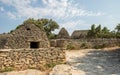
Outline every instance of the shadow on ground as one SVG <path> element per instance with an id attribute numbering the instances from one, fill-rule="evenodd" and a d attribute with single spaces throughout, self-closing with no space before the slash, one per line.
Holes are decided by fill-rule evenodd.
<path id="1" fill-rule="evenodd" d="M 76 62 L 70 64 L 73 66 L 74 66 L 74 68 L 81 70 L 86 72 L 86 75 L 120 75 L 120 49 L 116 49 L 116 50 L 109 51 L 101 50 L 95 50 L 89 51 L 85 57 L 79 57 L 71 58 Z"/>

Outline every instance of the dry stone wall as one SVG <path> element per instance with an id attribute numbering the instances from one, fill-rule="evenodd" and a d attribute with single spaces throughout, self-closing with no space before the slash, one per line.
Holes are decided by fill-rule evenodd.
<path id="1" fill-rule="evenodd" d="M 55 47 L 53 46 L 58 47 L 62 47 L 66 48 L 68 45 L 72 47 L 73 45 L 74 47 L 74 49 L 89 48 L 94 48 L 98 46 L 99 48 L 99 46 L 108 47 L 120 46 L 120 39 L 67 39 L 61 40 L 63 39 L 59 40 L 61 39 L 54 39 L 56 40 L 51 40 L 50 42 L 52 47 Z"/>
<path id="2" fill-rule="evenodd" d="M 56 63 L 65 63 L 65 54 L 64 50 L 62 50 L 58 48 L 48 48 L 50 49 L 46 48 L 43 48 L 39 49 L 18 49 L 14 50 L 16 49 L 12 50 L 14 49 L 10 50 L 0 50 L 0 71 L 6 70 L 7 67 L 7 69 L 20 70 L 30 69 L 32 68 L 39 69 L 43 69 L 45 68 L 47 64 Z"/>
<path id="3" fill-rule="evenodd" d="M 67 39 L 57 39 L 53 40 L 50 40 L 50 46 L 53 47 L 62 47 L 60 48 L 65 47 L 66 47 L 66 46 L 69 42 L 69 40 Z"/>

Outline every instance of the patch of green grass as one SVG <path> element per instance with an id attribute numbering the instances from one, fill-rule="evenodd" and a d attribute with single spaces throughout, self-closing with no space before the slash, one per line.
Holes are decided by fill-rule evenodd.
<path id="1" fill-rule="evenodd" d="M 51 68 L 52 68 L 57 65 L 62 64 L 66 64 L 66 62 L 56 62 L 52 63 L 46 64 L 46 67 Z"/>
<path id="2" fill-rule="evenodd" d="M 27 68 L 32 69 L 37 69 L 34 67 L 30 66 Z"/>
<path id="3" fill-rule="evenodd" d="M 13 68 L 9 67 L 10 68 L 7 67 L 3 69 L 2 68 L 0 72 L 9 72 L 15 70 Z"/>
<path id="4" fill-rule="evenodd" d="M 97 45 L 93 47 L 96 49 L 101 49 L 107 47 L 106 44 L 100 44 L 102 45 Z"/>
<path id="5" fill-rule="evenodd" d="M 75 46 L 71 44 L 68 44 L 67 47 L 68 50 L 72 50 L 75 49 Z"/>
<path id="6" fill-rule="evenodd" d="M 92 46 L 91 43 L 87 42 L 83 42 L 82 44 L 81 42 L 80 48 L 84 49 L 88 49 L 93 47 Z"/>
<path id="7" fill-rule="evenodd" d="M 81 49 L 82 48 L 86 49 L 89 48 L 87 44 L 88 43 L 82 43 L 81 45 Z"/>
<path id="8" fill-rule="evenodd" d="M 47 64 L 45 65 L 49 68 L 52 68 L 58 64 L 54 63 L 49 63 L 51 64 Z"/>

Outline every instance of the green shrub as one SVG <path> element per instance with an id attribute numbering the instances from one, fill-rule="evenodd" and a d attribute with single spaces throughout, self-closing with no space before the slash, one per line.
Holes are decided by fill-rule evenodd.
<path id="1" fill-rule="evenodd" d="M 36 69 L 36 68 L 32 66 L 28 66 L 29 69 Z"/>
<path id="2" fill-rule="evenodd" d="M 15 70 L 14 69 L 10 67 L 8 69 L 7 67 L 3 69 L 2 68 L 0 72 L 7 72 Z"/>
<path id="3" fill-rule="evenodd" d="M 18 25 L 15 30 L 20 28 L 22 25 Z"/>
<path id="4" fill-rule="evenodd" d="M 75 46 L 70 43 L 70 44 L 67 45 L 67 49 L 70 49 L 71 50 L 75 49 Z"/>
<path id="5" fill-rule="evenodd" d="M 80 47 L 81 48 L 82 48 L 86 49 L 91 48 L 91 44 L 89 43 L 88 43 L 84 42 L 86 43 L 82 43 Z"/>
<path id="6" fill-rule="evenodd" d="M 11 30 L 10 33 L 14 32 L 14 30 Z"/>
<path id="7" fill-rule="evenodd" d="M 94 48 L 97 49 L 101 49 L 107 47 L 107 45 L 106 44 L 103 44 L 99 45 L 95 45 Z"/>
<path id="8" fill-rule="evenodd" d="M 58 64 L 55 63 L 51 63 L 46 65 L 48 68 L 52 68 Z"/>
<path id="9" fill-rule="evenodd" d="M 87 43 L 82 43 L 81 46 L 81 48 L 86 48 L 84 49 L 88 48 L 88 47 Z"/>
<path id="10" fill-rule="evenodd" d="M 52 68 L 57 65 L 61 64 L 65 64 L 67 62 L 56 62 L 47 64 L 46 65 L 47 68 Z"/>

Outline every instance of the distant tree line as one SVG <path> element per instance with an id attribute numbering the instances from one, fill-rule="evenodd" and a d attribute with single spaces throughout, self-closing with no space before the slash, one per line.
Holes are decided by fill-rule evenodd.
<path id="1" fill-rule="evenodd" d="M 88 31 L 87 35 L 87 38 L 120 38 L 120 24 L 117 25 L 113 31 L 110 31 L 107 27 L 103 27 L 102 29 L 101 25 L 98 25 L 97 28 L 95 24 L 94 23 L 91 27 L 92 28 Z"/>
<path id="2" fill-rule="evenodd" d="M 56 39 L 57 35 L 51 32 L 53 31 L 54 31 L 54 30 L 59 28 L 59 26 L 57 22 L 51 19 L 42 18 L 40 19 L 36 19 L 30 18 L 26 20 L 22 23 L 25 24 L 33 24 L 40 28 L 41 30 L 45 31 L 47 36 L 48 36 L 49 39 Z M 92 26 L 91 24 L 91 29 L 89 30 L 87 34 L 87 38 L 120 38 L 120 24 L 117 25 L 113 31 L 111 31 L 106 27 L 101 27 L 100 23 L 98 26 L 94 24 Z M 17 30 L 20 26 L 20 25 L 16 28 Z M 13 32 L 13 30 L 10 31 Z"/>

